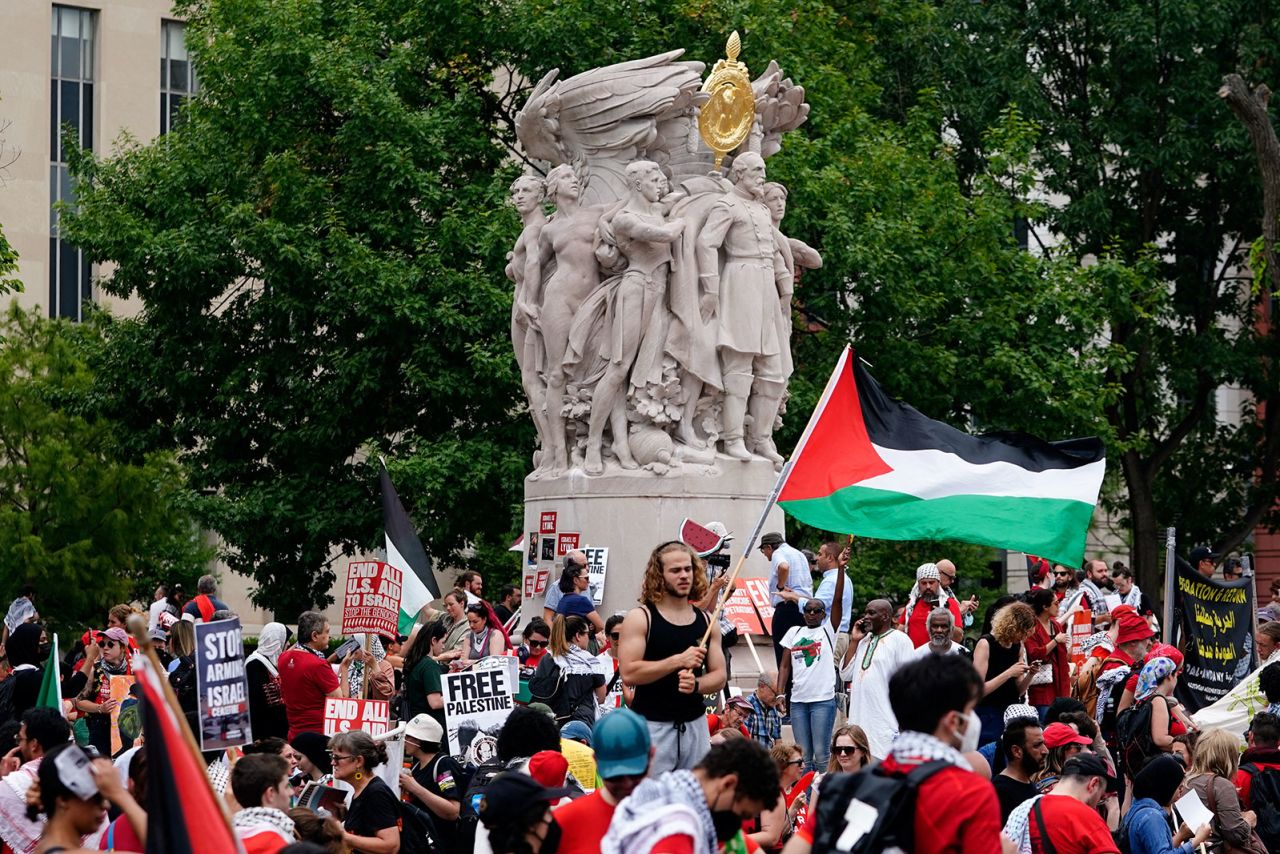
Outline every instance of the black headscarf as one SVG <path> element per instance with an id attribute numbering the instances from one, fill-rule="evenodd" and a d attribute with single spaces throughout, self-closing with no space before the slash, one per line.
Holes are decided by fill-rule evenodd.
<path id="1" fill-rule="evenodd" d="M 24 623 L 16 628 L 10 635 L 6 647 L 7 656 L 11 666 L 32 665 L 39 667 L 42 663 L 39 651 L 40 637 L 43 631 L 43 626 L 39 623 Z"/>
<path id="2" fill-rule="evenodd" d="M 1185 769 L 1179 760 L 1170 754 L 1164 754 L 1150 761 L 1133 781 L 1133 795 L 1135 799 L 1150 798 L 1163 807 L 1168 807 L 1173 800 L 1177 790 L 1185 776 Z"/>
<path id="3" fill-rule="evenodd" d="M 324 774 L 332 774 L 332 764 L 328 752 L 328 737 L 316 732 L 301 732 L 296 735 L 290 743 L 293 748 L 303 755 Z"/>

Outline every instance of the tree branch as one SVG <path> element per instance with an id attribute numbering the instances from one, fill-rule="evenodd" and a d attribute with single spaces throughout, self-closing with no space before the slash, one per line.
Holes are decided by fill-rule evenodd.
<path id="1" fill-rule="evenodd" d="M 1253 143 L 1263 183 L 1263 217 L 1262 226 L 1263 252 L 1266 263 L 1266 276 L 1271 292 L 1280 291 L 1280 268 L 1277 264 L 1275 245 L 1277 234 L 1277 219 L 1280 214 L 1280 141 L 1269 118 L 1268 110 L 1271 91 L 1265 84 L 1260 84 L 1251 91 L 1239 74 L 1229 74 L 1224 77 L 1217 94 L 1223 98 L 1245 127 Z"/>

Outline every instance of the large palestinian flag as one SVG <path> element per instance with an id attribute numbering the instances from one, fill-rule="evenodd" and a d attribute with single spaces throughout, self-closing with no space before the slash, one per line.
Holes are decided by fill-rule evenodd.
<path id="1" fill-rule="evenodd" d="M 856 359 L 851 348 L 846 348 L 788 465 L 789 470 L 778 500 L 785 511 L 804 523 L 823 530 L 891 540 L 956 540 L 1026 552 L 1071 566 L 1081 566 L 1087 531 L 1102 482 L 1105 464 L 1103 446 L 1098 438 L 1048 442 L 1023 434 L 970 435 L 927 417 L 908 405 L 888 397 Z"/>
<path id="2" fill-rule="evenodd" d="M 402 594 L 398 625 L 399 633 L 409 635 L 421 609 L 433 600 L 440 598 L 441 592 L 430 561 L 411 521 L 400 500 L 384 463 L 380 472 L 380 486 L 384 518 L 386 562 L 403 572 Z"/>

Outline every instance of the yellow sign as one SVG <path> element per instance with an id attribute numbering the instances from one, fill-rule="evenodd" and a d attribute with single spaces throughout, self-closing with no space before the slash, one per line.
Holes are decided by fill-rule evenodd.
<path id="1" fill-rule="evenodd" d="M 719 59 L 700 90 L 710 96 L 699 112 L 699 129 L 702 139 L 716 155 L 714 169 L 719 172 L 725 154 L 739 147 L 749 136 L 755 118 L 755 101 L 746 64 L 736 61 L 742 47 L 738 33 L 734 30 L 726 45 L 726 59 Z"/>

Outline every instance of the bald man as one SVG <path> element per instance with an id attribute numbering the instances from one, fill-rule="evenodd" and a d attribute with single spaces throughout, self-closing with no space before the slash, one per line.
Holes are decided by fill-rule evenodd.
<path id="1" fill-rule="evenodd" d="M 896 631 L 893 624 L 894 608 L 888 600 L 876 599 L 867 603 L 863 617 L 851 627 L 850 643 L 842 664 L 842 679 L 851 682 L 848 721 L 862 727 L 867 736 L 872 756 L 879 760 L 887 756 L 894 737 L 898 730 L 897 720 L 889 703 L 888 688 L 889 680 L 898 669 L 915 659 L 915 647 L 905 632 Z"/>

